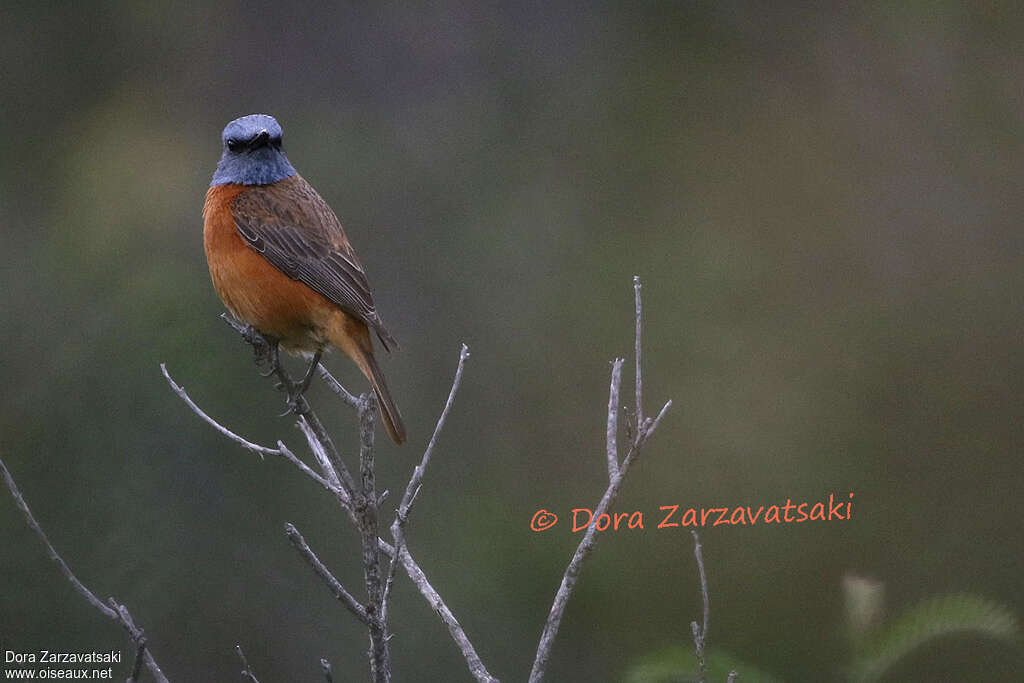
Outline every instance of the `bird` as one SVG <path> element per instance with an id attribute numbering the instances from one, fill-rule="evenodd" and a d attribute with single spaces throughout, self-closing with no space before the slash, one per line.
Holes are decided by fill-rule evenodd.
<path id="1" fill-rule="evenodd" d="M 232 316 L 256 332 L 267 342 L 271 374 L 278 368 L 278 348 L 292 354 L 313 355 L 309 369 L 289 399 L 290 407 L 306 389 L 325 349 L 336 347 L 353 361 L 371 385 L 381 411 L 384 426 L 394 442 L 401 445 L 407 438 L 402 418 L 374 355 L 371 330 L 387 352 L 397 345 L 376 310 L 365 271 L 334 211 L 308 182 L 297 173 L 282 148 L 283 130 L 275 118 L 265 114 L 251 114 L 228 122 L 221 135 L 222 153 L 207 191 L 203 210 L 204 246 L 213 287 Z"/>

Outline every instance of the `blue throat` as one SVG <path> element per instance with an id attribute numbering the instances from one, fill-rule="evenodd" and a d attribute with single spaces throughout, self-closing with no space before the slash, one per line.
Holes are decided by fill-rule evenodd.
<path id="1" fill-rule="evenodd" d="M 290 163 L 283 151 L 268 146 L 249 151 L 232 152 L 225 148 L 212 179 L 211 186 L 227 184 L 256 185 L 274 184 L 297 173 Z"/>

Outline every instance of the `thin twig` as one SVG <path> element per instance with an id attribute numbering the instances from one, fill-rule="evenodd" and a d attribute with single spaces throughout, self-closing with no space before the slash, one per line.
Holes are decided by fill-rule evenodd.
<path id="1" fill-rule="evenodd" d="M 729 672 L 726 683 L 733 683 L 737 680 L 738 676 L 738 672 L 734 670 Z"/>
<path id="2" fill-rule="evenodd" d="M 400 533 L 395 540 L 396 556 L 391 557 L 389 563 L 388 573 L 386 577 L 381 603 L 380 616 L 381 621 L 386 627 L 388 618 L 389 603 L 400 555 L 404 547 L 404 534 Z"/>
<path id="3" fill-rule="evenodd" d="M 240 645 L 236 645 L 236 652 L 243 666 L 241 673 L 242 678 L 247 680 L 251 683 L 259 683 L 259 682 L 252 670 L 244 654 Z"/>
<path id="4" fill-rule="evenodd" d="M 446 403 L 436 424 L 430 442 L 425 450 L 419 465 L 415 467 L 390 528 L 398 553 L 392 557 L 384 592 L 382 604 L 382 621 L 386 622 L 386 613 L 398 559 L 405 544 L 404 531 L 413 504 L 421 488 L 424 475 L 431 458 L 435 446 L 449 414 L 461 384 L 465 363 L 470 354 L 467 346 L 462 344 L 457 367 Z"/>
<path id="5" fill-rule="evenodd" d="M 333 683 L 332 669 L 329 661 L 325 658 L 321 658 L 320 663 L 325 677 L 326 683 Z"/>
<path id="6" fill-rule="evenodd" d="M 351 407 L 357 410 L 359 409 L 359 399 L 345 388 L 328 370 L 321 362 L 317 369 L 318 373 L 330 389 L 342 399 L 347 404 Z"/>
<path id="7" fill-rule="evenodd" d="M 412 557 L 407 548 L 403 548 L 399 554 L 402 565 L 413 584 L 446 626 L 450 635 L 460 650 L 471 674 L 480 683 L 501 683 L 489 673 L 459 622 L 429 581 L 423 571 Z M 396 554 L 395 548 L 382 539 L 379 540 L 380 549 L 391 558 Z"/>
<path id="8" fill-rule="evenodd" d="M 131 639 L 138 645 L 141 640 L 145 639 L 145 635 L 141 627 L 136 625 L 128 609 L 125 605 L 119 603 L 112 597 L 108 599 L 109 604 L 117 610 L 119 620 Z M 168 683 L 166 678 L 150 652 L 147 645 L 146 651 L 142 655 L 147 668 L 152 673 L 156 683 Z"/>
<path id="9" fill-rule="evenodd" d="M 615 499 L 632 463 L 647 440 L 656 429 L 662 417 L 671 405 L 671 401 L 666 402 L 655 420 L 645 419 L 642 411 L 641 312 L 640 280 L 634 276 L 635 308 L 636 319 L 635 325 L 636 382 L 635 387 L 637 433 L 631 441 L 629 451 L 614 474 L 610 473 L 608 486 L 594 512 L 594 519 L 598 519 L 608 511 Z M 564 572 L 562 581 L 554 599 L 540 639 L 529 679 L 530 683 L 540 683 L 544 678 L 548 661 L 567 605 L 578 580 L 583 563 L 592 551 L 597 537 L 597 524 L 590 524 Z M 610 428 L 614 418 L 611 414 L 617 410 L 615 371 L 617 366 L 613 365 L 613 375 L 609 393 L 609 426 L 606 436 L 606 455 L 611 473 L 613 461 L 617 461 L 616 433 Z M 620 361 L 616 360 L 616 365 L 621 365 Z"/>
<path id="10" fill-rule="evenodd" d="M 327 455 L 322 445 L 305 419 L 300 419 L 295 422 L 306 439 L 311 451 L 326 479 L 332 486 L 334 492 L 344 507 L 351 509 L 351 500 L 348 492 L 343 488 L 336 470 Z"/>
<path id="11" fill-rule="evenodd" d="M 163 374 L 172 389 L 187 406 L 203 420 L 223 435 L 247 449 L 262 456 L 269 455 L 282 457 L 296 466 L 305 474 L 329 491 L 337 495 L 339 491 L 337 486 L 332 484 L 311 469 L 282 442 L 278 441 L 278 448 L 271 448 L 251 442 L 220 424 L 199 407 L 190 397 L 182 386 L 177 384 L 170 375 L 165 364 L 161 363 L 160 367 Z"/>
<path id="12" fill-rule="evenodd" d="M 225 436 L 249 450 L 262 456 L 266 455 L 285 456 L 281 450 L 269 448 L 249 441 L 218 423 L 200 408 L 188 395 L 182 386 L 177 384 L 170 375 L 164 362 L 159 365 L 163 375 L 170 385 L 172 389 L 198 416 Z"/>
<path id="13" fill-rule="evenodd" d="M 608 466 L 609 480 L 615 479 L 619 471 L 618 451 L 617 446 L 619 401 L 621 382 L 621 372 L 624 359 L 617 358 L 613 363 L 609 393 L 606 439 L 606 447 Z"/>
<path id="14" fill-rule="evenodd" d="M 366 609 L 371 618 L 369 626 L 371 677 L 378 683 L 387 683 L 391 680 L 390 657 L 386 631 L 380 620 L 383 592 L 380 568 L 380 550 L 378 544 L 378 519 L 377 496 L 375 486 L 374 437 L 376 402 L 371 396 L 365 395 L 360 398 L 359 418 L 360 422 L 360 459 L 361 487 L 356 506 L 362 549 L 362 560 L 367 597 Z"/>
<path id="15" fill-rule="evenodd" d="M 699 669 L 698 683 L 706 683 L 707 670 L 705 654 L 706 640 L 708 629 L 710 608 L 708 588 L 700 540 L 696 530 L 691 529 L 691 533 L 694 539 L 694 551 L 699 573 L 703 606 L 703 625 L 699 626 L 696 621 L 691 622 L 691 627 Z"/>
<path id="16" fill-rule="evenodd" d="M 138 640 L 136 654 L 130 676 L 126 681 L 126 683 L 137 683 L 139 677 L 141 666 L 143 662 L 147 644 L 147 639 L 143 636 Z"/>
<path id="17" fill-rule="evenodd" d="M 310 430 L 315 434 L 335 471 L 342 486 L 342 490 L 346 491 L 350 497 L 355 490 L 355 483 L 348 469 L 337 450 L 323 425 L 304 397 L 300 396 L 296 401 L 296 407 L 294 411 L 300 419 L 305 421 Z M 283 375 L 284 370 L 280 371 Z"/>
<path id="18" fill-rule="evenodd" d="M 109 606 L 102 601 L 79 580 L 56 550 L 35 518 L 4 462 L 0 458 L 0 470 L 17 507 L 21 510 L 25 517 L 28 525 L 42 541 L 51 559 L 78 593 L 107 618 L 120 622 L 134 642 L 138 645 L 139 641 L 144 639 L 143 631 L 135 623 L 126 607 L 119 604 L 111 597 Z M 148 649 L 143 652 L 143 658 L 148 669 L 152 674 L 157 683 L 168 683 L 167 679 Z"/>
<path id="19" fill-rule="evenodd" d="M 346 465 L 340 456 L 332 440 L 321 422 L 306 400 L 304 396 L 299 396 L 295 401 L 294 412 L 316 436 L 321 445 L 341 484 L 342 489 L 351 497 L 356 488 L 355 483 Z M 288 376 L 280 366 L 277 373 L 283 378 Z"/>
<path id="20" fill-rule="evenodd" d="M 137 646 L 141 641 L 145 639 L 145 634 L 141 627 L 136 625 L 128 609 L 125 605 L 118 603 L 112 596 L 108 600 L 108 605 L 118 614 L 118 619 L 131 639 Z M 146 650 L 142 655 L 147 667 L 153 674 L 157 683 L 166 683 L 167 681 L 159 667 L 149 651 L 147 646 Z"/>
<path id="21" fill-rule="evenodd" d="M 362 604 L 353 596 L 342 585 L 311 549 L 300 532 L 290 522 L 285 525 L 285 533 L 295 548 L 307 561 L 316 573 L 325 583 L 338 600 L 358 619 L 368 627 L 371 623 L 371 618 Z"/>
<path id="22" fill-rule="evenodd" d="M 654 432 L 654 431 L 660 423 L 667 410 L 672 405 L 672 401 L 670 399 L 661 409 L 656 417 L 653 421 L 647 418 L 647 423 L 648 427 L 645 431 L 645 438 Z"/>
<path id="23" fill-rule="evenodd" d="M 63 575 L 86 600 L 107 617 L 114 620 L 118 619 L 117 612 L 106 605 L 89 590 L 74 574 L 52 545 L 45 533 L 34 517 L 10 473 L 0 458 L 0 465 L 5 481 L 13 496 L 16 504 L 25 516 L 29 526 L 40 538 L 46 547 L 50 557 L 57 565 Z"/>
<path id="24" fill-rule="evenodd" d="M 446 404 L 436 424 L 430 441 L 424 452 L 420 463 L 415 469 L 408 483 L 395 519 L 392 525 L 393 532 L 396 525 L 400 526 L 404 524 L 403 518 L 407 516 L 414 497 L 422 483 L 426 468 L 430 461 L 435 446 L 454 402 L 455 397 L 461 384 L 462 376 L 466 360 L 470 354 L 467 346 L 463 344 L 460 352 L 459 361 Z"/>
<path id="25" fill-rule="evenodd" d="M 541 636 L 530 677 L 530 683 L 540 683 L 545 675 L 547 663 L 567 605 L 577 582 L 584 562 L 592 551 L 597 540 L 597 524 L 590 524 L 565 571 L 562 581 L 554 599 Z M 611 481 L 594 511 L 594 519 L 598 519 L 607 512 L 617 495 L 633 462 L 639 451 L 639 446 L 632 444 L 620 467 L 619 472 Z"/>

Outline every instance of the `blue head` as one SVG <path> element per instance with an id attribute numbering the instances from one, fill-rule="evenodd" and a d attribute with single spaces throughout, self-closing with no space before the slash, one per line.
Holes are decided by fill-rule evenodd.
<path id="1" fill-rule="evenodd" d="M 263 185 L 277 182 L 297 173 L 282 150 L 282 128 L 272 116 L 261 114 L 252 114 L 237 119 L 229 123 L 222 132 L 223 153 L 212 179 L 211 186 L 232 183 L 246 185 Z"/>

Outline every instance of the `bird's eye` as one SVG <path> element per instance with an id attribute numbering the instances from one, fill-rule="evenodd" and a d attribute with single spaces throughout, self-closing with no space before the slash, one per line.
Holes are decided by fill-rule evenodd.
<path id="1" fill-rule="evenodd" d="M 241 142 L 233 138 L 231 138 L 226 141 L 227 146 L 230 151 L 236 151 L 242 147 Z"/>

